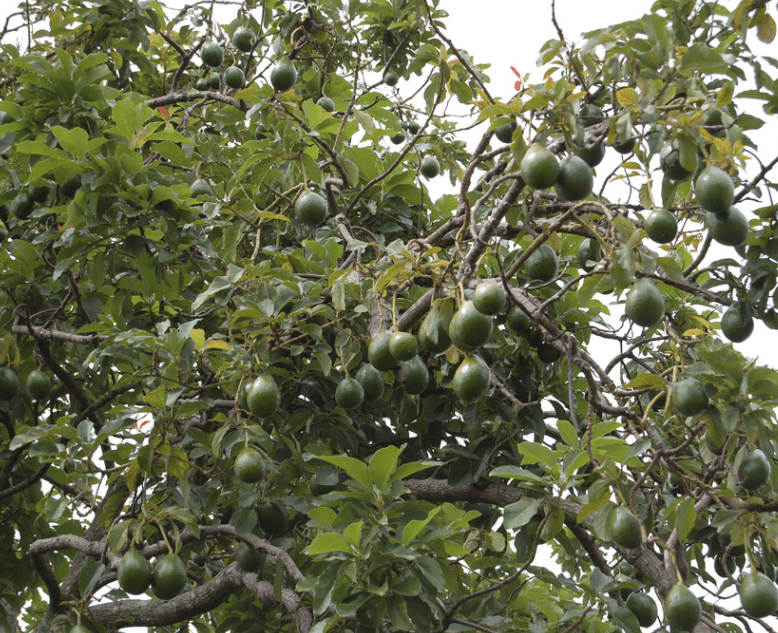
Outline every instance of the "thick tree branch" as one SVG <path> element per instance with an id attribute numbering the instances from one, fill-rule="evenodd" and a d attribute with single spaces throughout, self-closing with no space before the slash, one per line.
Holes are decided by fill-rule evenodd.
<path id="1" fill-rule="evenodd" d="M 214 609 L 226 601 L 242 585 L 241 572 L 236 563 L 232 563 L 220 572 L 211 580 L 173 598 L 167 601 L 127 599 L 112 603 L 93 606 L 89 609 L 89 615 L 97 621 L 112 630 L 123 628 L 128 626 L 151 627 L 170 626 L 190 619 Z"/>
<path id="2" fill-rule="evenodd" d="M 308 633 L 313 623 L 313 616 L 309 608 L 305 606 L 299 596 L 292 590 L 286 587 L 282 587 L 280 593 L 281 603 L 288 612 L 294 616 L 297 622 L 299 633 Z M 243 584 L 256 595 L 259 599 L 268 604 L 272 604 L 277 602 L 275 596 L 273 584 L 266 581 L 259 580 L 255 574 L 249 574 L 243 573 L 242 578 Z"/>
<path id="3" fill-rule="evenodd" d="M 81 335 L 34 326 L 30 329 L 26 325 L 16 324 L 12 326 L 12 333 L 22 335 L 31 335 L 40 340 L 60 340 L 80 345 L 95 345 L 108 337 L 95 335 Z"/>

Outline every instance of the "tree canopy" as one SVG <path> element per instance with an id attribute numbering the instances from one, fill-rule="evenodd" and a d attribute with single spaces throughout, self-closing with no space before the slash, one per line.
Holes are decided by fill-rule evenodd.
<path id="1" fill-rule="evenodd" d="M 487 67 L 445 34 L 445 3 L 435 0 L 248 0 L 227 4 L 233 21 L 219 25 L 210 0 L 173 13 L 148 0 L 28 0 L 0 33 L 0 220 L 0 621 L 7 630 L 100 632 L 133 626 L 210 632 L 443 631 L 639 633 L 641 627 L 736 633 L 753 630 L 778 608 L 778 523 L 775 410 L 778 372 L 738 351 L 757 325 L 770 361 L 778 295 L 777 148 L 764 126 L 778 115 L 778 59 L 754 53 L 754 42 L 775 40 L 775 11 L 763 0 L 724 4 L 699 0 L 657 0 L 645 16 L 571 38 L 550 14 L 558 35 L 539 51 L 539 71 L 508 101 L 491 96 Z"/>

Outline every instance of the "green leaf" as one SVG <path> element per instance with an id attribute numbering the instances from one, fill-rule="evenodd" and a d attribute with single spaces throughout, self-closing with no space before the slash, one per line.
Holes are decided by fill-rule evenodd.
<path id="1" fill-rule="evenodd" d="M 348 271 L 337 271 L 330 277 L 333 306 L 338 312 L 344 312 L 346 309 L 346 298 L 345 283 L 348 275 Z M 336 277 L 333 282 L 332 277 Z"/>
<path id="2" fill-rule="evenodd" d="M 626 462 L 630 460 L 631 458 L 639 456 L 652 445 L 649 439 L 641 439 L 636 442 L 631 446 L 628 454 L 624 461 Z"/>
<path id="3" fill-rule="evenodd" d="M 349 525 L 344 529 L 343 533 L 346 539 L 356 548 L 360 547 L 363 524 L 362 520 Z"/>
<path id="4" fill-rule="evenodd" d="M 116 127 L 112 129 L 127 141 L 133 140 L 140 131 L 145 123 L 152 114 L 151 109 L 141 103 L 136 105 L 130 98 L 126 98 L 117 102 L 114 106 L 112 112 L 112 118 Z"/>
<path id="5" fill-rule="evenodd" d="M 507 529 L 517 529 L 527 524 L 536 514 L 541 504 L 541 500 L 525 496 L 518 501 L 504 507 L 503 523 Z"/>
<path id="6" fill-rule="evenodd" d="M 357 110 L 354 115 L 357 121 L 367 134 L 372 134 L 375 130 L 375 126 L 372 118 L 369 113 L 359 110 Z"/>
<path id="7" fill-rule="evenodd" d="M 690 136 L 686 134 L 680 134 L 676 136 L 676 140 L 679 146 L 679 161 L 682 167 L 683 167 L 688 171 L 694 172 L 698 163 L 697 155 L 699 150 L 696 141 Z"/>
<path id="8" fill-rule="evenodd" d="M 129 528 L 132 523 L 131 521 L 121 521 L 111 527 L 108 536 L 108 540 L 110 551 L 115 554 L 119 553 L 127 542 L 129 533 Z"/>
<path id="9" fill-rule="evenodd" d="M 46 144 L 36 141 L 23 141 L 15 145 L 16 152 L 27 154 L 42 155 L 62 159 L 68 159 L 67 154 L 61 150 L 48 147 Z"/>
<path id="10" fill-rule="evenodd" d="M 548 541 L 554 538 L 561 530 L 564 524 L 564 513 L 562 509 L 558 507 L 556 507 L 551 510 L 547 517 L 546 523 L 541 533 L 543 539 Z"/>
<path id="11" fill-rule="evenodd" d="M 539 443 L 531 442 L 522 442 L 518 447 L 518 451 L 523 457 L 522 464 L 532 464 L 541 463 L 546 465 L 552 467 L 556 464 L 557 460 L 552 451 L 547 447 Z"/>
<path id="12" fill-rule="evenodd" d="M 185 143 L 193 145 L 194 141 L 190 138 L 172 130 L 164 130 L 149 135 L 146 139 L 147 142 L 160 141 L 168 141 L 176 143 Z"/>
<path id="13" fill-rule="evenodd" d="M 341 552 L 352 553 L 351 545 L 348 539 L 339 533 L 329 532 L 317 535 L 313 540 L 308 547 L 308 555 L 313 556 L 334 552 Z"/>
<path id="14" fill-rule="evenodd" d="M 418 71 L 431 61 L 437 59 L 437 49 L 430 44 L 423 44 L 417 51 L 415 56 L 408 66 L 408 72 L 413 73 Z"/>
<path id="15" fill-rule="evenodd" d="M 391 481 L 400 481 L 416 473 L 433 467 L 437 467 L 441 465 L 441 462 L 433 461 L 426 461 L 424 462 L 416 462 L 403 464 L 398 467 L 391 477 Z"/>
<path id="16" fill-rule="evenodd" d="M 683 499 L 677 507 L 675 514 L 675 528 L 681 541 L 685 540 L 696 522 L 697 514 L 694 507 L 694 499 L 688 497 Z"/>
<path id="17" fill-rule="evenodd" d="M 540 484 L 545 485 L 546 481 L 542 478 L 527 470 L 516 466 L 501 466 L 490 470 L 490 476 L 495 477 L 514 479 L 534 482 Z"/>
<path id="18" fill-rule="evenodd" d="M 28 279 L 32 279 L 37 265 L 39 261 L 39 255 L 36 249 L 27 241 L 19 239 L 15 239 L 12 243 L 14 257 L 22 264 L 21 271 Z"/>
<path id="19" fill-rule="evenodd" d="M 402 541 L 403 545 L 409 545 L 435 516 L 442 510 L 438 507 L 430 510 L 426 519 L 415 519 L 408 522 L 404 527 L 402 533 Z"/>
<path id="20" fill-rule="evenodd" d="M 369 463 L 369 472 L 373 483 L 378 490 L 383 492 L 387 490 L 390 477 L 396 468 L 399 457 L 403 450 L 403 448 L 392 446 L 388 446 L 378 450 L 371 457 Z"/>
<path id="21" fill-rule="evenodd" d="M 235 266 L 234 264 L 229 264 L 228 267 L 227 275 L 217 278 L 209 285 L 208 289 L 197 296 L 192 304 L 192 308 L 196 310 L 211 296 L 223 290 L 232 289 L 245 272 L 245 268 Z"/>
<path id="22" fill-rule="evenodd" d="M 385 287 L 396 278 L 399 274 L 405 270 L 406 265 L 403 261 L 392 265 L 387 268 L 375 284 L 375 293 L 380 296 Z"/>
<path id="23" fill-rule="evenodd" d="M 79 584 L 80 594 L 83 596 L 87 596 L 96 585 L 102 576 L 105 570 L 105 566 L 101 561 L 91 560 L 85 563 L 79 575 Z"/>
<path id="24" fill-rule="evenodd" d="M 322 460 L 338 467 L 345 471 L 351 477 L 360 483 L 367 491 L 372 491 L 372 479 L 367 465 L 361 461 L 352 457 L 342 456 L 326 455 L 324 456 L 317 456 L 316 459 Z"/>
<path id="25" fill-rule="evenodd" d="M 579 448 L 580 444 L 578 433 L 570 422 L 564 419 L 560 419 L 557 423 L 557 427 L 564 442 L 569 446 L 575 448 Z"/>
<path id="26" fill-rule="evenodd" d="M 665 272 L 669 279 L 677 281 L 683 281 L 683 270 L 676 259 L 669 257 L 658 257 L 656 260 L 658 266 Z"/>
<path id="27" fill-rule="evenodd" d="M 81 128 L 75 128 L 68 130 L 60 126 L 54 126 L 50 129 L 56 137 L 62 148 L 66 151 L 82 160 L 86 155 L 89 137 L 86 131 Z"/>
<path id="28" fill-rule="evenodd" d="M 404 631 L 415 631 L 416 629 L 408 615 L 407 607 L 405 599 L 401 596 L 397 595 L 392 595 L 389 599 L 387 614 L 394 628 Z"/>
<path id="29" fill-rule="evenodd" d="M 649 209 L 654 208 L 653 198 L 650 185 L 646 182 L 641 185 L 639 191 L 639 199 L 640 203 L 644 208 Z"/>
<path id="30" fill-rule="evenodd" d="M 696 42 L 686 50 L 681 59 L 679 70 L 687 75 L 692 73 L 701 71 L 706 73 L 723 72 L 727 70 L 727 65 L 719 52 L 702 42 Z"/>

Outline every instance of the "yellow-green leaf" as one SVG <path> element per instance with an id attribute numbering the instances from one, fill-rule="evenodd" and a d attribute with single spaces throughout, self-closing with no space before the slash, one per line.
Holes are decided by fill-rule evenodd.
<path id="1" fill-rule="evenodd" d="M 190 333 L 190 337 L 194 340 L 195 344 L 198 349 L 202 349 L 205 341 L 205 337 L 204 330 L 200 329 L 192 329 Z"/>
<path id="2" fill-rule="evenodd" d="M 261 211 L 257 213 L 258 217 L 265 219 L 275 220 L 279 220 L 287 222 L 291 221 L 288 216 L 281 215 L 266 211 Z"/>
<path id="3" fill-rule="evenodd" d="M 230 351 L 232 349 L 229 343 L 223 340 L 218 340 L 210 339 L 206 344 L 204 348 L 205 350 L 212 349 L 217 349 L 226 351 Z"/>
<path id="4" fill-rule="evenodd" d="M 643 373 L 631 380 L 622 387 L 625 389 L 635 389 L 658 388 L 665 387 L 666 381 L 661 376 L 650 373 Z"/>
<path id="5" fill-rule="evenodd" d="M 609 495 L 605 494 L 599 498 L 582 506 L 577 516 L 577 522 L 581 523 L 589 516 L 596 511 L 603 507 L 608 503 L 610 498 Z"/>
<path id="6" fill-rule="evenodd" d="M 182 450 L 172 446 L 170 454 L 167 459 L 167 471 L 169 475 L 179 480 L 183 480 L 186 476 L 189 470 L 190 466 L 187 453 Z"/>
<path id="7" fill-rule="evenodd" d="M 148 404 L 159 410 L 164 410 L 166 406 L 166 390 L 163 384 L 158 387 L 147 393 L 145 399 Z"/>
<path id="8" fill-rule="evenodd" d="M 626 107 L 630 105 L 638 104 L 638 95 L 634 88 L 624 88 L 616 91 L 616 97 L 618 102 L 622 107 Z"/>
<path id="9" fill-rule="evenodd" d="M 443 545 L 446 553 L 449 556 L 457 557 L 466 556 L 470 553 L 461 544 L 451 541 L 444 541 Z"/>
<path id="10" fill-rule="evenodd" d="M 645 183 L 640 187 L 639 194 L 639 199 L 642 206 L 647 209 L 653 208 L 653 198 L 651 193 L 651 189 L 649 183 Z"/>
<path id="11" fill-rule="evenodd" d="M 316 536 L 308 547 L 308 551 L 309 555 L 314 556 L 320 554 L 335 552 L 342 552 L 351 553 L 351 546 L 349 542 L 343 535 L 336 533 L 324 533 Z"/>
<path id="12" fill-rule="evenodd" d="M 717 107 L 722 107 L 731 103 L 734 92 L 734 83 L 731 81 L 727 81 L 722 87 L 719 91 L 717 95 Z"/>
<path id="13" fill-rule="evenodd" d="M 776 35 L 776 22 L 769 14 L 765 14 L 757 26 L 757 36 L 760 41 L 767 44 L 772 43 Z"/>

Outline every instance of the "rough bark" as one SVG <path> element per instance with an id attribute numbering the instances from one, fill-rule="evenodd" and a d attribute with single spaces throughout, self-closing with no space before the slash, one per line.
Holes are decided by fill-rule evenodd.
<path id="1" fill-rule="evenodd" d="M 231 596 L 242 586 L 241 573 L 235 562 L 223 570 L 210 581 L 167 601 L 130 599 L 108 604 L 97 605 L 90 608 L 90 616 L 100 623 L 112 629 L 118 629 L 129 626 L 151 627 L 156 626 L 167 626 L 188 620 L 216 608 Z"/>
<path id="2" fill-rule="evenodd" d="M 265 603 L 278 603 L 271 583 L 259 580 L 255 574 L 242 573 L 234 562 L 212 579 L 168 601 L 132 599 L 91 606 L 90 617 L 112 629 L 118 629 L 128 626 L 166 626 L 186 621 L 216 608 L 245 585 Z M 85 538 L 73 535 L 64 535 L 36 541 L 29 549 L 33 564 L 46 583 L 51 602 L 49 608 L 50 612 L 59 612 L 62 602 L 76 595 L 80 570 L 88 560 L 106 559 L 107 573 L 113 574 L 111 568 L 118 565 L 119 557 L 108 551 L 106 533 L 95 520 Z M 241 539 L 277 558 L 283 563 L 294 582 L 302 579 L 303 575 L 288 553 L 251 533 L 237 533 L 231 525 L 202 526 L 201 535 L 226 536 Z M 296 618 L 300 633 L 307 633 L 313 622 L 312 612 L 292 589 L 284 587 L 281 591 L 280 603 Z M 77 553 L 70 572 L 63 583 L 59 584 L 45 554 L 63 549 L 75 549 Z M 163 540 L 139 550 L 147 559 L 167 552 L 168 546 Z M 195 539 L 194 533 L 186 528 L 180 535 L 181 542 L 185 543 Z"/>

